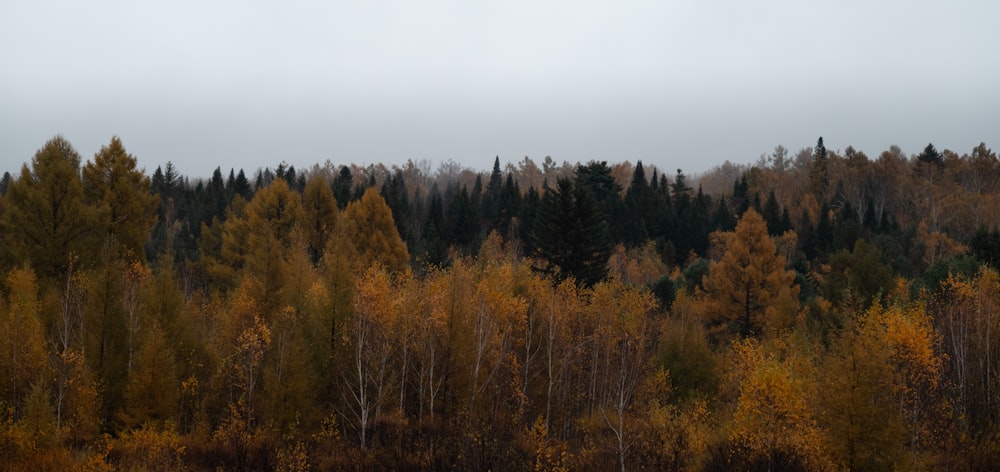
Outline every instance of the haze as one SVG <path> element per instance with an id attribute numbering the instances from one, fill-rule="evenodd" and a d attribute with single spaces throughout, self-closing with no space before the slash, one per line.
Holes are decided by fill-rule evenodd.
<path id="1" fill-rule="evenodd" d="M 663 1 L 641 2 L 551 1 L 470 2 L 466 1 L 124 1 L 16 0 L 0 5 L 0 171 L 15 171 L 51 137 L 62 133 L 87 160 L 116 134 L 149 172 L 170 160 L 186 176 L 209 176 L 215 167 L 254 169 L 286 162 L 301 168 L 324 162 L 392 165 L 425 158 L 435 165 L 449 159 L 477 169 L 487 169 L 498 154 L 503 162 L 551 156 L 558 161 L 630 160 L 696 174 L 728 160 L 747 164 L 780 144 L 794 151 L 824 137 L 830 151 L 852 145 L 874 157 L 894 143 L 913 154 L 932 141 L 937 148 L 966 153 L 979 143 L 1000 147 L 1000 28 L 1000 3 L 989 1 L 943 2 L 915 1 Z"/>

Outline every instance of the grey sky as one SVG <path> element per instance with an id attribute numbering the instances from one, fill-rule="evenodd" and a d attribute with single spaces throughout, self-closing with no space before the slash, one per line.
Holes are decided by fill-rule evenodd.
<path id="1" fill-rule="evenodd" d="M 169 161 L 188 176 L 208 176 L 216 166 L 255 169 L 285 161 L 298 167 L 325 162 L 402 164 L 408 159 L 451 160 L 486 170 L 498 154 L 503 162 L 550 155 L 558 161 L 631 160 L 698 173 L 725 161 L 751 162 L 780 143 L 794 152 L 823 136 L 829 149 L 857 148 L 874 157 L 894 143 L 914 154 L 931 141 L 939 148 L 967 152 L 981 141 L 1000 149 L 1000 1 L 749 1 L 697 0 L 634 2 L 588 1 L 281 1 L 192 0 L 153 1 L 7 0 L 0 4 L 0 171 L 14 171 L 53 135 L 62 133 L 87 160 L 116 133 L 148 172 Z"/>

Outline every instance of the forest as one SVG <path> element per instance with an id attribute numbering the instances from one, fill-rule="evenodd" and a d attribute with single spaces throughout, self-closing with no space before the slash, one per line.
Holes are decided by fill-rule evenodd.
<path id="1" fill-rule="evenodd" d="M 436 170 L 424 161 L 398 166 L 319 163 L 310 168 L 216 169 L 211 177 L 181 175 L 170 161 L 147 173 L 117 136 L 86 160 L 59 135 L 0 183 L 0 459 L 4 470 L 262 470 L 295 471 L 350 470 L 992 470 L 1000 461 L 1000 305 L 1000 160 L 984 143 L 964 153 L 928 147 L 910 156 L 893 146 L 873 159 L 856 149 L 827 150 L 823 141 L 794 153 L 780 146 L 750 166 L 726 162 L 698 176 L 631 162 L 493 161 L 491 173 L 444 161 Z"/>

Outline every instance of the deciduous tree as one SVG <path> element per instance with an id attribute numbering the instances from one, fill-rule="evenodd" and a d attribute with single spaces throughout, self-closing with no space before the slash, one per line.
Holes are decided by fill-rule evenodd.
<path id="1" fill-rule="evenodd" d="M 704 289 L 701 295 L 708 322 L 712 325 L 721 325 L 723 330 L 736 331 L 744 338 L 759 334 L 768 334 L 789 324 L 798 310 L 798 287 L 793 285 L 794 272 L 785 269 L 785 259 L 777 253 L 776 244 L 768 237 L 766 224 L 756 211 L 749 209 L 741 218 L 733 233 L 718 233 L 718 242 L 725 248 L 720 260 L 711 264 L 709 275 L 704 278 Z"/>
<path id="2" fill-rule="evenodd" d="M 8 249 L 17 261 L 30 261 L 42 278 L 50 280 L 64 274 L 69 266 L 72 253 L 89 261 L 92 252 L 84 251 L 85 245 L 84 237 L 91 228 L 94 220 L 94 212 L 84 202 L 84 192 L 80 177 L 80 157 L 67 140 L 57 135 L 38 150 L 32 160 L 31 167 L 23 165 L 18 179 L 12 182 L 4 199 L 4 214 L 3 227 L 10 240 Z"/>
<path id="3" fill-rule="evenodd" d="M 150 193 L 150 179 L 138 168 L 136 158 L 126 151 L 119 138 L 115 135 L 108 146 L 103 146 L 95 155 L 93 161 L 88 161 L 82 170 L 83 186 L 86 200 L 96 210 L 95 244 L 103 244 L 105 239 L 112 239 L 121 247 L 119 254 L 129 251 L 136 257 L 144 258 L 144 247 L 156 222 L 157 216 L 158 197 Z"/>

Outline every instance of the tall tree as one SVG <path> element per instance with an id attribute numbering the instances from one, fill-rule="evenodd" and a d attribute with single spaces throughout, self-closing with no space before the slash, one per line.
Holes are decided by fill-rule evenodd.
<path id="1" fill-rule="evenodd" d="M 537 255 L 549 263 L 541 270 L 564 277 L 572 276 L 585 285 L 592 285 L 603 278 L 607 270 L 606 265 L 610 252 L 607 224 L 599 210 L 598 205 L 588 187 L 565 178 L 559 178 L 555 189 L 547 189 L 539 205 L 534 235 L 534 239 Z"/>
<path id="2" fill-rule="evenodd" d="M 80 177 L 80 157 L 67 140 L 57 135 L 36 152 L 30 168 L 26 165 L 22 166 L 20 177 L 11 183 L 4 201 L 3 229 L 10 242 L 6 249 L 15 261 L 30 261 L 42 278 L 52 279 L 65 273 L 70 264 L 71 254 L 89 260 L 93 251 L 86 251 L 84 237 L 92 226 L 94 213 L 84 202 L 84 192 Z"/>
<path id="3" fill-rule="evenodd" d="M 127 153 L 119 138 L 115 135 L 108 146 L 104 146 L 96 153 L 92 162 L 88 161 L 83 169 L 83 186 L 86 199 L 97 211 L 96 229 L 99 233 L 95 234 L 97 245 L 108 239 L 113 239 L 123 250 L 140 257 L 144 257 L 144 246 L 156 222 L 156 210 L 158 203 L 158 197 L 149 193 L 150 181 L 143 171 L 136 168 L 137 163 L 135 157 Z"/>
<path id="4" fill-rule="evenodd" d="M 703 296 L 709 322 L 737 332 L 744 338 L 759 334 L 764 330 L 777 329 L 790 323 L 798 309 L 798 287 L 793 285 L 794 271 L 785 270 L 785 258 L 778 254 L 776 244 L 769 238 L 764 220 L 755 210 L 749 209 L 740 219 L 734 232 L 719 234 L 719 243 L 724 247 L 724 254 L 720 260 L 711 264 L 709 275 L 705 278 Z"/>
<path id="5" fill-rule="evenodd" d="M 813 153 L 813 159 L 810 165 L 810 178 L 813 190 L 817 197 L 822 200 L 829 184 L 829 164 L 826 149 L 822 137 L 819 137 Z"/>
<path id="6" fill-rule="evenodd" d="M 8 294 L 7 307 L 0 306 L 0 380 L 0 400 L 6 404 L 14 418 L 18 419 L 22 412 L 22 405 L 33 384 L 45 384 L 47 367 L 44 334 L 40 316 L 41 306 L 38 296 L 38 288 L 36 276 L 30 268 L 20 268 L 10 272 L 6 278 L 5 288 Z"/>
<path id="7" fill-rule="evenodd" d="M 252 280 L 260 285 L 258 294 L 265 317 L 277 313 L 281 303 L 281 295 L 285 285 L 283 266 L 293 244 L 294 238 L 300 235 L 299 229 L 303 219 L 303 210 L 300 196 L 289 188 L 287 182 L 282 178 L 276 178 L 271 184 L 257 192 L 246 208 L 246 220 L 247 234 L 244 264 L 253 276 Z"/>
<path id="8" fill-rule="evenodd" d="M 304 227 L 313 263 L 317 264 L 322 258 L 324 250 L 331 235 L 339 213 L 338 205 L 331 188 L 322 174 L 317 173 L 308 181 L 302 197 L 303 201 L 305 223 Z"/>
<path id="9" fill-rule="evenodd" d="M 653 236 L 651 229 L 657 222 L 655 217 L 657 208 L 654 191 L 646 180 L 644 168 L 640 160 L 634 169 L 631 183 L 627 191 L 623 202 L 626 226 L 624 230 L 625 242 L 634 245 L 638 245 Z"/>
<path id="10" fill-rule="evenodd" d="M 391 270 L 403 270 L 409 261 L 409 253 L 396 228 L 390 209 L 376 188 L 369 188 L 359 200 L 348 205 L 343 214 L 342 221 L 347 238 L 354 246 L 360 266 L 364 268 L 378 262 Z"/>
<path id="11" fill-rule="evenodd" d="M 578 165 L 575 172 L 575 182 L 576 186 L 587 190 L 593 200 L 599 218 L 607 221 L 607 231 L 611 241 L 622 241 L 622 232 L 624 228 L 624 214 L 622 210 L 621 187 L 615 180 L 612 170 L 605 161 L 598 162 L 592 161 L 585 165 Z"/>

